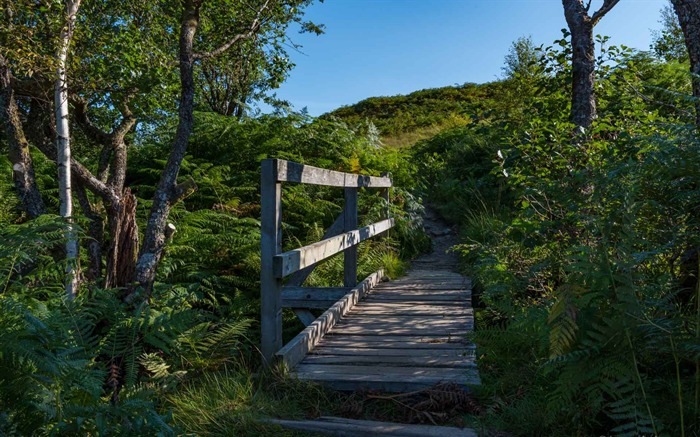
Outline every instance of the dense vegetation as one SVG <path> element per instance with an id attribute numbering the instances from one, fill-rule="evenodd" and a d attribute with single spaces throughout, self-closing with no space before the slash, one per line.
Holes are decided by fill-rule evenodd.
<path id="1" fill-rule="evenodd" d="M 538 68 L 529 75 L 511 74 L 502 84 L 500 100 L 512 102 L 508 108 L 461 127 L 448 130 L 415 145 L 412 149 L 426 176 L 427 196 L 445 216 L 461 226 L 464 243 L 461 247 L 466 271 L 476 279 L 479 309 L 475 339 L 479 347 L 479 367 L 485 382 L 480 394 L 487 407 L 484 415 L 476 420 L 486 427 L 504 428 L 518 435 L 693 435 L 700 428 L 700 316 L 698 270 L 698 143 L 687 64 L 603 44 L 597 71 L 598 117 L 587 136 L 580 136 L 569 121 L 569 46 L 566 38 L 534 51 Z"/>
<path id="2" fill-rule="evenodd" d="M 0 404 L 4 413 L 0 427 L 4 433 L 59 432 L 93 432 L 103 434 L 135 434 L 170 433 L 174 424 L 186 424 L 182 431 L 191 430 L 193 418 L 208 408 L 188 401 L 204 384 L 215 398 L 209 402 L 240 402 L 243 410 L 254 390 L 251 373 L 261 365 L 257 351 L 259 310 L 259 160 L 271 155 L 323 167 L 374 174 L 389 171 L 400 186 L 410 186 L 406 153 L 374 147 L 368 139 L 336 123 L 309 120 L 296 116 L 237 120 L 217 114 L 200 113 L 182 173 L 196 180 L 199 190 L 174 210 L 170 219 L 177 228 L 163 260 L 150 302 L 134 307 L 121 301 L 119 290 L 102 289 L 88 282 L 75 302 L 66 301 L 63 295 L 64 261 L 59 254 L 65 222 L 50 214 L 27 222 L 16 208 L 7 210 L 0 233 L 0 252 L 3 280 L 0 367 Z M 316 241 L 342 209 L 342 190 L 290 185 L 284 189 L 285 246 L 289 248 Z M 398 187 L 392 194 L 399 225 L 388 238 L 362 245 L 360 275 L 366 275 L 386 264 L 392 276 L 400 273 L 399 249 L 408 256 L 425 246 L 425 241 L 404 212 L 419 209 L 408 191 Z M 156 177 L 164 164 L 160 158 L 170 133 L 167 126 L 150 137 L 132 154 L 128 179 L 138 198 L 138 220 L 145 220 Z M 315 270 L 307 282 L 325 286 L 342 283 L 342 260 L 334 259 Z M 361 221 L 376 220 L 382 207 L 379 198 L 368 193 L 360 196 Z M 259 425 L 240 421 L 241 410 L 232 417 L 222 415 L 230 432 L 260 432 Z M 47 163 L 41 175 L 43 196 L 50 197 L 55 185 L 53 166 Z M 291 312 L 285 316 L 285 334 L 288 340 L 302 327 Z M 2 186 L 3 199 L 18 204 L 7 176 Z M 80 241 L 86 246 L 91 240 L 83 233 Z M 218 383 L 237 392 L 219 391 Z M 165 412 L 175 410 L 174 423 Z M 204 433 L 213 423 L 196 430 Z"/>
<path id="3" fill-rule="evenodd" d="M 461 228 L 463 269 L 475 279 L 479 367 L 484 385 L 475 389 L 478 405 L 465 420 L 476 428 L 526 435 L 691 435 L 700 433 L 700 145 L 688 56 L 671 8 L 664 11 L 665 29 L 657 34 L 652 53 L 607 45 L 607 38 L 597 37 L 596 79 L 597 115 L 590 130 L 571 123 L 571 35 L 539 48 L 526 38 L 514 42 L 500 81 L 420 91 L 406 96 L 372 98 L 315 119 L 294 113 L 248 117 L 245 110 L 254 97 L 276 102 L 266 92 L 281 83 L 291 67 L 282 55 L 286 26 L 308 2 L 282 2 L 257 35 L 224 55 L 195 64 L 191 128 L 176 179 L 192 189 L 172 203 L 168 216 L 172 229 L 153 283 L 145 289 L 104 279 L 114 258 L 92 256 L 96 245 L 106 253 L 118 236 L 111 227 L 96 227 L 115 205 L 78 179 L 76 222 L 60 217 L 55 158 L 43 150 L 46 132 L 33 130 L 50 104 L 18 78 L 39 86 L 47 72 L 36 68 L 53 55 L 51 38 L 37 31 L 37 48 L 13 40 L 12 32 L 0 32 L 4 45 L 17 50 L 0 52 L 0 103 L 4 110 L 14 104 L 18 119 L 3 118 L 0 148 L 0 296 L 0 434 L 135 435 L 279 435 L 258 420 L 266 416 L 300 417 L 347 410 L 354 400 L 285 377 L 283 371 L 262 372 L 259 353 L 259 160 L 277 157 L 331 169 L 370 174 L 391 173 L 396 187 L 392 192 L 393 212 L 399 224 L 387 237 L 361 245 L 361 277 L 384 265 L 390 275 L 400 275 L 406 260 L 428 248 L 420 227 L 421 197 Z M 177 52 L 172 36 L 179 9 L 162 1 L 162 15 L 111 2 L 103 8 L 88 3 L 74 39 L 72 105 L 73 150 L 87 170 L 101 177 L 136 200 L 131 236 L 149 228 L 161 181 L 186 117 L 177 113 L 172 94 L 179 86 L 166 60 Z M 283 221 L 285 249 L 316 241 L 342 209 L 342 190 L 287 184 L 284 190 Z M 23 157 L 30 156 L 43 211 L 33 215 L 16 180 L 16 128 L 28 131 Z M 67 299 L 65 241 L 77 235 L 83 272 L 76 299 Z M 342 262 L 336 257 L 316 268 L 307 283 L 327 287 L 342 282 Z M 94 144 L 107 138 L 124 158 L 123 179 L 104 163 L 104 150 Z M 137 15 L 151 26 L 136 47 L 119 16 Z M 360 194 L 361 222 L 375 221 L 383 207 L 377 195 Z M 23 4 L 9 20 L 28 29 L 45 13 Z M 212 50 L 225 36 L 215 23 L 203 29 L 202 50 Z M 284 314 L 286 340 L 302 328 L 292 312 Z M 165 60 L 154 69 L 140 53 L 144 46 Z M 107 50 L 104 56 L 93 57 L 88 43 L 96 38 Z M 108 68 L 116 58 L 129 66 L 121 71 Z"/>

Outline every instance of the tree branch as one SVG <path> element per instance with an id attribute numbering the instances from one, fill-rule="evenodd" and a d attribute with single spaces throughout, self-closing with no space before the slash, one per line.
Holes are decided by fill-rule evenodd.
<path id="1" fill-rule="evenodd" d="M 50 95 L 52 88 L 52 82 L 41 77 L 37 78 L 20 80 L 13 76 L 11 78 L 11 85 L 13 89 L 18 96 L 34 98 L 48 102 L 52 102 Z"/>
<path id="2" fill-rule="evenodd" d="M 11 83 L 11 75 L 9 66 L 4 57 L 0 53 L 0 128 L 0 137 L 3 129 L 7 138 L 9 157 L 13 170 L 13 180 L 24 208 L 28 215 L 33 218 L 45 213 L 46 209 L 37 186 L 32 157 L 29 151 L 29 147 L 20 118 L 19 110 L 14 97 L 14 93 Z"/>
<path id="3" fill-rule="evenodd" d="M 85 167 L 80 163 L 71 157 L 71 170 L 75 178 L 96 194 L 101 196 L 106 202 L 117 202 L 118 198 L 111 188 L 97 178 Z M 36 144 L 37 148 L 46 156 L 53 161 L 56 162 L 57 158 L 57 153 L 53 143 L 51 142 L 45 142 L 38 144 Z"/>
<path id="4" fill-rule="evenodd" d="M 136 123 L 136 119 L 128 106 L 128 102 L 133 95 L 131 91 L 125 98 L 124 101 L 119 104 L 119 109 L 123 117 L 122 121 L 112 130 L 113 142 L 115 139 L 122 143 L 125 135 L 133 128 Z"/>
<path id="5" fill-rule="evenodd" d="M 623 76 L 622 79 L 631 90 L 640 98 L 646 102 L 660 106 L 667 107 L 680 114 L 687 117 L 692 118 L 693 114 L 691 111 L 685 110 L 674 105 L 673 104 L 654 99 L 644 94 L 637 88 L 632 84 Z"/>
<path id="6" fill-rule="evenodd" d="M 259 29 L 262 22 L 261 17 L 263 13 L 267 8 L 271 0 L 266 0 L 262 7 L 257 11 L 256 16 L 247 32 L 241 33 L 236 35 L 231 39 L 213 51 L 201 53 L 194 53 L 194 60 L 215 57 L 223 53 L 239 41 L 245 39 L 249 38 L 255 34 Z"/>
<path id="7" fill-rule="evenodd" d="M 188 197 L 192 194 L 197 191 L 198 188 L 194 179 L 190 177 L 186 180 L 174 186 L 172 192 L 170 196 L 170 201 L 171 205 L 174 205 L 180 201 Z"/>
<path id="8" fill-rule="evenodd" d="M 88 103 L 86 99 L 72 94 L 71 99 L 72 104 L 73 102 L 75 119 L 78 124 L 85 135 L 94 142 L 98 144 L 105 144 L 109 142 L 109 134 L 105 132 L 92 123 L 87 113 L 88 111 Z"/>
<path id="9" fill-rule="evenodd" d="M 591 19 L 592 26 L 594 26 L 621 0 L 604 0 L 604 2 L 600 9 L 594 13 Z"/>

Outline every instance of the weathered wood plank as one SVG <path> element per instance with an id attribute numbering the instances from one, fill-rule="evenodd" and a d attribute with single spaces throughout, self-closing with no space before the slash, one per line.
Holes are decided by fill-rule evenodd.
<path id="1" fill-rule="evenodd" d="M 282 304 L 283 308 L 306 309 L 321 309 L 325 310 L 329 308 L 338 301 L 337 299 L 331 300 L 323 300 L 317 299 L 313 300 L 301 299 L 283 299 Z"/>
<path id="2" fill-rule="evenodd" d="M 323 378 L 324 380 L 335 379 L 380 380 L 394 380 L 398 378 L 405 378 L 431 380 L 437 383 L 443 381 L 467 381 L 470 369 L 457 369 L 426 367 L 404 367 L 382 366 L 367 367 L 367 366 L 310 364 L 300 363 L 296 369 L 299 376 L 303 375 L 308 376 L 312 375 Z"/>
<path id="3" fill-rule="evenodd" d="M 285 299 L 284 294 L 282 295 L 282 306 L 292 308 L 297 316 L 305 326 L 309 326 L 316 318 L 308 309 L 313 308 L 322 309 L 326 309 L 333 305 L 337 299 L 326 301 L 320 301 L 316 300 L 311 304 L 291 299 Z M 290 276 L 287 282 L 287 287 L 301 286 L 318 264 L 318 263 L 309 266 L 296 272 Z M 335 220 L 333 224 L 328 228 L 322 238 L 325 239 L 335 236 L 343 232 L 344 214 L 341 213 Z"/>
<path id="4" fill-rule="evenodd" d="M 418 275 L 412 273 L 408 273 L 407 275 L 397 279 L 399 281 L 425 281 L 430 279 L 441 280 L 450 280 L 462 282 L 469 282 L 469 279 L 464 277 L 459 274 L 455 273 L 443 273 L 438 271 L 431 273 L 425 273 Z"/>
<path id="5" fill-rule="evenodd" d="M 418 305 L 414 303 L 401 301 L 388 303 L 384 302 L 374 302 L 364 299 L 355 309 L 355 311 L 378 309 L 389 311 L 394 310 L 406 310 L 410 309 L 431 311 L 431 314 L 440 313 L 444 311 L 449 311 L 453 310 L 460 311 L 471 309 L 469 302 L 444 302 L 426 303 Z"/>
<path id="6" fill-rule="evenodd" d="M 413 268 L 407 272 L 406 276 L 415 275 L 438 274 L 456 275 L 463 276 L 459 273 L 449 269 L 441 269 L 435 270 L 425 269 Z"/>
<path id="7" fill-rule="evenodd" d="M 378 293 L 367 300 L 370 302 L 390 302 L 394 301 L 409 302 L 419 305 L 422 303 L 431 302 L 435 302 L 435 303 L 448 301 L 455 302 L 463 302 L 471 296 L 468 294 L 454 294 L 450 295 L 432 294 L 428 295 L 418 294 L 400 294 L 398 293 L 394 294 L 384 293 L 382 294 Z"/>
<path id="8" fill-rule="evenodd" d="M 329 170 L 284 160 L 275 159 L 277 171 L 276 178 L 277 182 L 291 182 L 340 187 L 371 188 L 387 188 L 392 186 L 391 178 L 360 175 Z"/>
<path id="9" fill-rule="evenodd" d="M 392 323 L 398 326 L 422 324 L 445 325 L 453 325 L 458 326 L 463 324 L 467 321 L 473 321 L 473 311 L 467 314 L 463 317 L 457 318 L 449 312 L 424 315 L 394 315 L 390 314 L 370 315 L 363 312 L 351 312 L 344 317 L 342 323 L 356 324 L 379 323 Z"/>
<path id="10" fill-rule="evenodd" d="M 362 228 L 358 229 L 306 246 L 283 253 L 274 257 L 274 274 L 279 278 L 287 276 L 297 271 L 343 251 L 348 248 L 356 245 L 363 241 L 373 237 L 382 233 L 394 226 L 394 219 L 387 219 Z"/>
<path id="11" fill-rule="evenodd" d="M 344 231 L 350 232 L 356 229 L 358 225 L 358 188 L 345 188 L 344 223 Z M 354 287 L 357 283 L 358 256 L 357 245 L 353 245 L 343 252 L 344 260 L 344 285 L 347 287 Z"/>
<path id="12" fill-rule="evenodd" d="M 458 273 L 436 270 L 434 271 L 425 271 L 419 274 L 416 274 L 415 271 L 410 271 L 404 276 L 397 278 L 398 281 L 419 280 L 433 279 L 442 280 L 450 280 L 469 281 L 469 279 L 465 277 Z"/>
<path id="13" fill-rule="evenodd" d="M 375 285 L 380 282 L 384 274 L 381 269 L 371 275 L 327 310 L 313 323 L 306 328 L 286 345 L 275 354 L 287 367 L 292 368 L 303 359 L 305 355 L 317 345 L 326 333 L 330 331 L 341 318 Z"/>
<path id="14" fill-rule="evenodd" d="M 371 347 L 353 347 L 331 346 L 319 345 L 310 352 L 308 356 L 321 355 L 344 356 L 392 356 L 403 357 L 407 356 L 416 357 L 462 357 L 468 359 L 474 359 L 475 355 L 475 345 L 464 345 L 460 348 L 449 349 L 441 348 L 393 348 Z"/>
<path id="15" fill-rule="evenodd" d="M 273 257 L 280 253 L 282 245 L 281 232 L 281 184 L 276 181 L 276 175 L 277 167 L 275 162 L 267 160 L 262 163 L 261 174 L 261 350 L 266 366 L 270 363 L 274 355 L 282 346 L 282 305 L 281 294 L 282 284 L 280 278 L 273 275 Z"/>
<path id="16" fill-rule="evenodd" d="M 306 300 L 310 301 L 319 300 L 329 300 L 336 301 L 352 290 L 352 287 L 285 287 L 282 288 L 282 299 L 297 300 Z"/>
<path id="17" fill-rule="evenodd" d="M 298 319 L 302 322 L 305 327 L 311 325 L 315 321 L 316 317 L 308 309 L 299 307 L 295 305 L 293 309 Z M 283 300 L 282 306 L 285 307 Z"/>
<path id="18" fill-rule="evenodd" d="M 389 320 L 384 320 L 376 321 L 369 317 L 349 319 L 345 318 L 335 325 L 333 332 L 335 335 L 343 333 L 347 334 L 384 335 L 422 335 L 426 334 L 439 335 L 462 335 L 473 328 L 473 318 L 466 318 L 457 323 L 451 320 L 438 319 L 432 320 L 421 320 L 413 322 L 408 320 L 395 321 Z"/>
<path id="19" fill-rule="evenodd" d="M 420 310 L 423 308 L 426 310 L 431 310 L 434 312 L 439 312 L 453 310 L 463 310 L 470 309 L 471 307 L 468 300 L 459 302 L 444 301 L 440 302 L 424 303 L 417 305 L 413 302 L 408 301 L 388 302 L 378 302 L 369 300 L 369 295 L 367 299 L 362 301 L 356 311 L 360 311 L 360 308 L 374 309 L 393 310 L 413 309 Z"/>
<path id="20" fill-rule="evenodd" d="M 338 365 L 396 367 L 414 367 L 418 366 L 423 367 L 461 368 L 475 367 L 476 363 L 461 356 L 415 355 L 406 355 L 402 356 L 390 355 L 356 355 L 352 356 L 346 355 L 308 355 L 302 362 L 302 364 L 330 365 Z"/>
<path id="21" fill-rule="evenodd" d="M 473 324 L 466 323 L 461 327 L 427 325 L 407 326 L 403 327 L 388 323 L 366 324 L 355 324 L 336 325 L 334 329 L 334 334 L 381 335 L 441 335 L 464 336 L 473 331 Z"/>
<path id="22" fill-rule="evenodd" d="M 466 338 L 460 336 L 442 335 L 379 335 L 375 334 L 365 335 L 335 335 L 331 333 L 325 337 L 322 346 L 329 347 L 352 347 L 411 348 L 431 349 L 436 348 L 445 349 L 466 348 L 473 347 L 473 343 L 469 342 Z"/>
<path id="23" fill-rule="evenodd" d="M 325 309 L 330 308 L 336 302 L 348 293 L 352 291 L 353 287 L 285 287 L 282 288 L 282 306 L 285 308 Z"/>
<path id="24" fill-rule="evenodd" d="M 455 382 L 462 385 L 479 383 L 476 367 L 475 346 L 465 338 L 473 330 L 474 316 L 470 305 L 471 297 L 470 283 L 460 276 L 438 271 L 431 275 L 403 279 L 377 285 L 366 298 L 343 316 L 317 346 L 295 369 L 298 378 L 313 380 L 340 390 L 352 390 L 363 388 L 398 392 L 426 388 L 440 382 Z"/>
<path id="25" fill-rule="evenodd" d="M 411 269 L 403 278 L 407 278 L 416 277 L 420 278 L 429 277 L 456 277 L 462 279 L 469 280 L 469 278 L 463 276 L 459 273 L 450 271 L 440 270 Z"/>
<path id="26" fill-rule="evenodd" d="M 369 421 L 330 417 L 322 417 L 315 420 L 302 420 L 296 421 L 292 420 L 272 419 L 265 420 L 269 423 L 278 425 L 284 428 L 299 430 L 307 432 L 316 432 L 343 437 L 355 437 L 359 435 L 376 436 L 409 437 L 477 437 L 477 433 L 472 429 L 426 425 L 417 425 Z"/>
<path id="27" fill-rule="evenodd" d="M 396 378 L 398 379 L 382 380 L 358 381 L 353 379 L 343 380 L 339 379 L 323 381 L 317 381 L 329 388 L 340 391 L 372 390 L 376 391 L 400 393 L 404 393 L 427 389 L 441 382 L 437 382 L 422 379 L 414 380 L 407 378 Z M 477 382 L 469 382 L 465 383 L 458 381 L 444 381 L 447 382 L 454 382 L 463 386 L 464 390 L 468 392 L 470 390 L 469 385 L 479 385 L 478 379 Z"/>
<path id="28" fill-rule="evenodd" d="M 296 369 L 297 376 L 301 379 L 312 379 L 320 381 L 355 381 L 360 382 L 393 381 L 410 381 L 436 384 L 442 382 L 455 382 L 461 384 L 476 383 L 475 369 L 465 368 L 456 369 L 452 368 L 414 367 L 368 366 L 336 365 L 317 365 L 300 363 Z"/>
<path id="29" fill-rule="evenodd" d="M 357 305 L 352 314 L 375 315 L 391 315 L 398 316 L 403 315 L 407 316 L 430 315 L 445 313 L 449 313 L 453 318 L 459 318 L 471 314 L 472 310 L 466 305 L 439 305 L 433 302 L 425 305 L 405 305 L 401 304 L 393 305 L 389 303 L 370 303 Z M 444 301 L 437 303 L 445 303 Z"/>
<path id="30" fill-rule="evenodd" d="M 392 281 L 381 287 L 382 290 L 438 290 L 442 289 L 453 290 L 469 290 L 469 288 L 460 283 L 454 282 L 428 282 L 420 283 L 416 282 L 406 283 L 397 283 Z"/>
<path id="31" fill-rule="evenodd" d="M 439 281 L 434 281 L 426 280 L 424 281 L 406 281 L 404 282 L 392 281 L 382 285 L 387 288 L 398 288 L 402 287 L 419 288 L 425 287 L 429 289 L 431 287 L 447 288 L 462 289 L 470 289 L 469 285 L 463 282 L 451 280 Z"/>
<path id="32" fill-rule="evenodd" d="M 287 286 L 291 287 L 296 286 L 301 286 L 319 263 L 315 263 L 296 272 L 290 276 L 287 282 Z M 344 213 L 339 214 L 331 226 L 325 232 L 321 239 L 322 240 L 337 236 L 343 232 L 345 218 Z"/>
<path id="33" fill-rule="evenodd" d="M 391 206 L 390 199 L 391 189 L 392 188 L 388 187 L 382 190 L 381 190 L 380 194 L 384 201 L 384 217 L 389 219 L 390 215 L 390 204 Z M 391 179 L 391 173 L 385 172 L 380 175 Z"/>
<path id="34" fill-rule="evenodd" d="M 375 290 L 376 295 L 404 295 L 408 296 L 415 295 L 427 296 L 432 295 L 456 295 L 471 296 L 471 292 L 470 290 L 454 288 L 444 289 L 433 289 L 417 288 L 413 289 L 407 288 L 383 288 Z"/>

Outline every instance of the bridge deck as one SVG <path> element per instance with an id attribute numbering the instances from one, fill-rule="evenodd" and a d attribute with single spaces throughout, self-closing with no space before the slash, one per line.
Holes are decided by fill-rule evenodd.
<path id="1" fill-rule="evenodd" d="M 372 389 L 395 392 L 406 392 L 430 387 L 438 383 L 479 384 L 479 378 L 474 359 L 475 347 L 464 338 L 473 328 L 473 311 L 471 307 L 471 286 L 469 280 L 449 270 L 413 270 L 406 276 L 397 280 L 379 284 L 326 334 L 321 341 L 294 369 L 300 379 L 316 381 L 341 390 Z"/>

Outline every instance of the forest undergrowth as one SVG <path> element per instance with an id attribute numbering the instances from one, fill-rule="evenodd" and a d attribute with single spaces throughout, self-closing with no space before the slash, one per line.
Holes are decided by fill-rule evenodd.
<path id="1" fill-rule="evenodd" d="M 138 45 L 115 42 L 114 28 L 130 24 L 113 16 L 143 19 L 141 43 L 166 60 L 178 53 L 163 17 L 180 16 L 164 1 L 162 15 L 91 4 L 86 13 L 96 20 L 76 33 L 70 74 L 83 73 L 72 102 L 73 153 L 91 189 L 75 189 L 80 211 L 68 218 L 59 216 L 57 168 L 41 129 L 32 129 L 51 105 L 10 77 L 10 67 L 30 83 L 43 77 L 32 68 L 51 58 L 53 39 L 40 37 L 33 51 L 3 27 L 0 38 L 14 45 L 0 56 L 1 105 L 14 111 L 3 126 L 5 137 L 25 140 L 0 143 L 0 386 L 0 435 L 285 435 L 264 418 L 313 418 L 323 414 L 473 427 L 485 435 L 561 436 L 614 435 L 700 436 L 700 142 L 689 60 L 660 34 L 653 53 L 609 45 L 607 37 L 596 37 L 595 88 L 597 111 L 590 127 L 572 123 L 572 54 L 569 32 L 549 46 L 536 47 L 528 37 L 515 41 L 500 81 L 420 91 L 407 96 L 373 98 L 317 118 L 285 111 L 278 100 L 275 115 L 244 115 L 254 90 L 261 99 L 284 79 L 292 65 L 264 50 L 282 53 L 286 26 L 291 20 L 322 32 L 297 14 L 309 1 L 281 2 L 261 35 L 246 48 L 252 67 L 232 63 L 236 56 L 197 65 L 197 80 L 208 84 L 190 92 L 192 113 L 176 114 L 173 89 L 181 90 L 166 65 L 144 59 Z M 401 275 L 411 258 L 431 248 L 421 224 L 424 199 L 461 230 L 462 272 L 473 278 L 478 366 L 483 383 L 468 394 L 445 386 L 407 396 L 368 392 L 342 395 L 289 377 L 285 368 L 263 369 L 259 351 L 260 203 L 260 161 L 276 157 L 333 170 L 392 177 L 391 214 L 398 222 L 387 236 L 360 245 L 360 278 L 383 266 L 390 277 Z M 152 226 L 152 208 L 158 210 L 161 177 L 172 164 L 168 157 L 191 114 L 191 128 L 169 197 L 168 232 L 153 284 L 116 283 L 105 274 L 121 257 L 107 256 L 121 227 L 118 204 L 131 198 L 137 203 L 130 227 L 134 241 Z M 283 249 L 318 241 L 343 208 L 342 189 L 286 184 L 283 190 Z M 32 165 L 41 211 L 33 216 L 16 179 L 19 158 Z M 337 286 L 342 282 L 342 262 L 338 256 L 320 265 L 306 282 L 313 286 Z M 378 193 L 360 191 L 360 225 L 376 222 L 386 207 Z M 49 11 L 28 7 L 3 17 L 24 30 L 61 25 L 34 19 Z M 230 76 L 225 68 L 251 68 L 251 83 L 219 84 Z M 292 311 L 284 311 L 284 337 L 288 341 L 303 328 Z M 66 296 L 66 273 L 81 268 L 80 288 L 74 300 Z M 215 91 L 240 85 L 245 98 L 217 100 Z M 91 33 L 104 39 L 105 56 L 90 56 Z M 65 241 L 78 238 L 79 258 L 67 261 Z M 221 23 L 214 18 L 202 35 L 222 39 Z M 107 185 L 121 189 L 118 198 L 111 197 Z M 109 144 L 100 153 L 93 138 Z M 31 136 L 15 135 L 23 125 Z M 250 28 L 260 30 L 255 13 Z M 125 70 L 106 66 L 130 64 Z"/>
<path id="2" fill-rule="evenodd" d="M 363 277 L 384 266 L 389 276 L 400 275 L 408 258 L 426 249 L 428 241 L 420 226 L 421 203 L 410 193 L 411 168 L 406 151 L 383 148 L 359 128 L 354 130 L 339 122 L 316 121 L 300 116 L 260 118 L 242 121 L 203 112 L 183 166 L 183 177 L 193 177 L 200 190 L 175 208 L 170 217 L 176 231 L 165 255 L 150 300 L 135 307 L 121 300 L 119 290 L 105 289 L 86 281 L 76 301 L 66 301 L 63 289 L 65 261 L 58 255 L 64 236 L 65 220 L 49 214 L 30 221 L 17 212 L 7 212 L 0 233 L 0 271 L 2 276 L 0 350 L 0 432 L 5 435 L 54 434 L 145 435 L 191 433 L 199 435 L 259 435 L 278 432 L 257 421 L 264 416 L 306 417 L 326 407 L 334 396 L 318 387 L 289 380 L 282 371 L 263 372 L 259 350 L 259 161 L 272 156 L 332 169 L 378 175 L 390 171 L 397 188 L 392 190 L 392 213 L 398 224 L 386 237 L 361 245 L 359 275 Z M 284 249 L 316 242 L 342 209 L 342 190 L 290 184 L 283 189 Z M 159 167 L 164 164 L 159 159 L 172 127 L 165 125 L 134 152 L 128 178 L 138 198 L 138 220 L 145 220 Z M 306 282 L 313 286 L 333 286 L 342 282 L 342 259 L 332 259 L 318 267 Z M 375 192 L 360 192 L 360 225 L 376 221 L 384 211 L 384 202 Z M 284 334 L 286 342 L 303 328 L 292 312 L 284 313 Z M 3 178 L 2 197 L 17 205 L 9 178 Z M 48 197 L 53 185 L 50 172 L 42 176 L 42 192 Z M 86 246 L 91 240 L 85 231 L 79 231 L 81 243 Z M 80 219 L 78 229 L 86 229 L 90 222 Z"/>
<path id="3" fill-rule="evenodd" d="M 474 389 L 485 410 L 469 419 L 474 427 L 486 430 L 505 430 L 516 435 L 654 435 L 687 436 L 700 434 L 700 284 L 698 280 L 698 187 L 700 143 L 691 113 L 690 80 L 683 64 L 661 61 L 646 53 L 602 45 L 597 74 L 598 118 L 590 131 L 581 135 L 567 119 L 568 42 L 565 38 L 549 47 L 530 47 L 531 62 L 518 64 L 499 107 L 484 113 L 470 125 L 444 132 L 413 147 L 426 179 L 426 194 L 445 217 L 460 225 L 463 242 L 459 247 L 465 273 L 475 279 L 476 331 L 474 335 L 483 386 Z"/>

